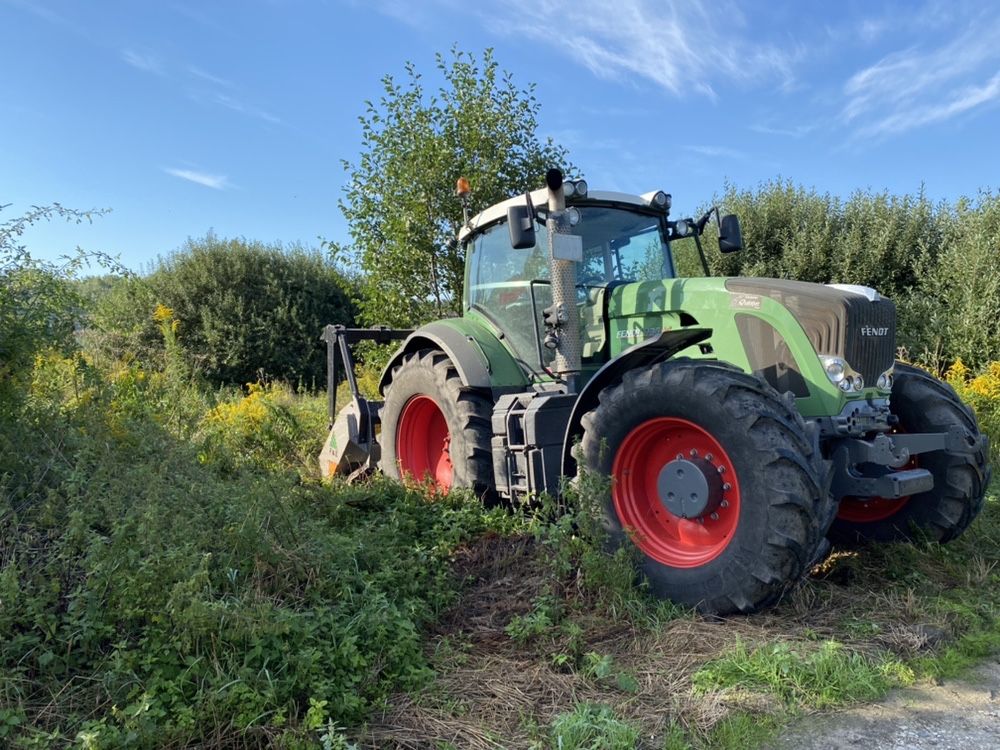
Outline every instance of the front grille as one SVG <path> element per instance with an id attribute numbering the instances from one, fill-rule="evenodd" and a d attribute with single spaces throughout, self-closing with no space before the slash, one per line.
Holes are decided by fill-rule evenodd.
<path id="1" fill-rule="evenodd" d="M 864 378 L 866 385 L 874 385 L 879 375 L 891 367 L 895 359 L 895 304 L 886 298 L 872 301 L 863 295 L 822 285 L 795 281 L 768 279 L 734 278 L 726 281 L 726 287 L 730 292 L 770 297 L 779 302 L 795 316 L 810 340 L 817 354 L 841 357 Z"/>
<path id="2" fill-rule="evenodd" d="M 847 332 L 843 358 L 860 373 L 868 385 L 874 385 L 878 377 L 894 365 L 896 352 L 895 341 L 895 306 L 893 302 L 886 299 L 871 302 L 862 297 L 857 297 L 861 303 L 850 304 L 847 309 Z"/>

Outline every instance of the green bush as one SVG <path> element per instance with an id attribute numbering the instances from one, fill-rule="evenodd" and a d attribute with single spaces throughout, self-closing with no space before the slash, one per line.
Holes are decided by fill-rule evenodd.
<path id="1" fill-rule="evenodd" d="M 820 283 L 847 283 L 873 286 L 892 298 L 905 298 L 926 275 L 939 253 L 949 221 L 923 194 L 898 196 L 860 191 L 853 194 L 846 201 L 787 182 L 770 181 L 750 190 L 740 190 L 730 185 L 721 200 L 724 211 L 738 214 L 743 228 L 745 252 L 727 255 L 711 254 L 713 272 L 721 274 L 789 278 Z"/>
<path id="2" fill-rule="evenodd" d="M 920 292 L 909 304 L 906 322 L 920 334 L 912 343 L 911 354 L 940 370 L 956 359 L 961 359 L 972 368 L 979 369 L 1000 358 L 1000 273 L 996 264 L 1000 253 L 1000 194 L 982 193 L 975 200 L 961 199 L 953 209 L 946 209 L 951 219 L 937 263 L 922 281 Z"/>
<path id="3" fill-rule="evenodd" d="M 0 339 L 9 347 L 0 406 L 0 708 L 0 745 L 7 747 L 129 747 L 267 745 L 304 746 L 341 739 L 335 727 L 359 723 L 393 691 L 413 687 L 431 675 L 421 641 L 421 629 L 449 603 L 455 591 L 449 564 L 453 550 L 500 520 L 472 498 L 453 496 L 434 503 L 385 481 L 353 488 L 321 486 L 300 469 L 322 441 L 322 402 L 277 385 L 252 388 L 249 395 L 205 392 L 195 378 L 179 335 L 182 325 L 162 303 L 149 312 L 160 353 L 158 369 L 136 360 L 94 359 L 75 350 L 70 332 L 80 299 L 69 268 L 54 268 L 12 251 L 4 256 Z M 126 280 L 119 288 L 141 288 Z"/>
<path id="4" fill-rule="evenodd" d="M 314 388 L 325 381 L 325 345 L 318 339 L 327 323 L 352 324 L 355 316 L 352 283 L 319 253 L 294 246 L 288 249 L 245 239 L 221 239 L 210 233 L 202 239 L 190 240 L 145 278 L 119 281 L 99 300 L 91 323 L 98 331 L 94 345 L 108 357 L 133 356 L 156 365 L 161 350 L 153 314 L 157 304 L 169 309 L 178 323 L 177 336 L 198 372 L 211 383 L 242 385 L 262 379 L 280 379 Z"/>

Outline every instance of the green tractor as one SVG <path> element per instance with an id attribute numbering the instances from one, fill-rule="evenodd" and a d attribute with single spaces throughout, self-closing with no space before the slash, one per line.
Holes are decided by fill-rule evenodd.
<path id="1" fill-rule="evenodd" d="M 458 237 L 467 257 L 463 317 L 436 321 L 413 331 L 327 327 L 331 432 L 320 460 L 325 474 L 379 469 L 392 478 L 434 482 L 440 490 L 467 488 L 486 500 L 512 500 L 559 493 L 562 481 L 586 470 L 611 477 L 603 505 L 605 526 L 613 543 L 638 547 L 641 570 L 656 594 L 710 613 L 748 612 L 771 604 L 835 543 L 924 539 L 947 543 L 962 533 L 981 510 L 990 475 L 987 438 L 980 433 L 975 416 L 948 385 L 914 367 L 896 361 L 895 305 L 868 287 L 753 278 L 677 278 L 671 244 L 692 237 L 708 275 L 700 237 L 714 216 L 720 252 L 736 252 L 743 246 L 738 218 L 713 209 L 698 220 L 670 218 L 671 196 L 661 191 L 640 195 L 596 191 L 551 169 L 545 187 L 488 208 L 466 222 Z M 354 382 L 349 344 L 361 339 L 403 340 L 379 381 L 384 402 L 365 401 Z M 337 351 L 344 359 L 354 398 L 334 422 Z"/>

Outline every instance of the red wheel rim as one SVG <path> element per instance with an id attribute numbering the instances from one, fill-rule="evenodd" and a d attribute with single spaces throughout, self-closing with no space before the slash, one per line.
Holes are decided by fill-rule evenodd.
<path id="1" fill-rule="evenodd" d="M 696 424 L 680 418 L 664 417 L 649 420 L 639 425 L 626 436 L 614 459 L 612 470 L 614 480 L 612 499 L 620 521 L 642 553 L 661 563 L 676 568 L 694 568 L 705 564 L 716 558 L 731 542 L 739 522 L 740 492 L 737 474 L 727 453 L 711 434 Z M 661 501 L 658 482 L 663 468 L 678 458 L 698 460 L 721 478 L 721 497 L 714 509 L 696 518 L 684 518 L 669 511 Z"/>
<path id="2" fill-rule="evenodd" d="M 837 519 L 854 523 L 871 523 L 888 519 L 900 511 L 910 500 L 912 496 L 906 496 L 897 498 L 844 496 L 838 506 Z M 913 456 L 908 463 L 898 470 L 918 468 L 917 456 Z M 899 429 L 893 429 L 892 434 L 903 432 Z"/>
<path id="3" fill-rule="evenodd" d="M 418 395 L 411 398 L 404 406 L 396 431 L 396 455 L 402 478 L 418 481 L 430 480 L 443 493 L 451 489 L 453 478 L 453 467 L 450 457 L 450 434 L 444 414 L 433 399 L 424 395 Z"/>
<path id="4" fill-rule="evenodd" d="M 868 497 L 869 498 L 848 496 L 842 499 L 838 508 L 837 519 L 855 523 L 871 523 L 889 518 L 901 510 L 909 502 L 911 495 L 898 498 Z"/>

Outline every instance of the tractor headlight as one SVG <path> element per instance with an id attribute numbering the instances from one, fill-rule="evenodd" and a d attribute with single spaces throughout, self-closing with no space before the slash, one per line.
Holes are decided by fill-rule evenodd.
<path id="1" fill-rule="evenodd" d="M 893 370 L 890 369 L 880 375 L 877 381 L 877 388 L 883 391 L 891 391 L 893 382 Z"/>
<path id="2" fill-rule="evenodd" d="M 565 219 L 571 227 L 575 226 L 580 223 L 581 216 L 580 212 L 576 207 L 571 207 L 565 210 Z"/>
<path id="3" fill-rule="evenodd" d="M 668 210 L 671 206 L 671 196 L 662 191 L 658 191 L 652 198 L 651 203 L 658 208 Z"/>
<path id="4" fill-rule="evenodd" d="M 821 360 L 828 378 L 835 384 L 839 384 L 843 382 L 847 373 L 848 368 L 846 363 L 842 358 L 831 356 L 821 356 Z"/>
<path id="5" fill-rule="evenodd" d="M 581 198 L 586 198 L 588 193 L 588 183 L 582 179 L 578 180 L 574 183 L 574 195 Z"/>
<path id="6" fill-rule="evenodd" d="M 849 365 L 843 358 L 829 355 L 820 355 L 820 359 L 829 380 L 845 393 L 859 392 L 865 388 L 864 378 Z"/>

